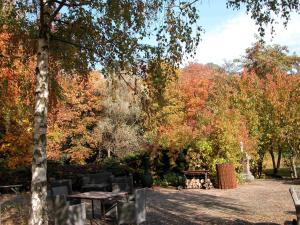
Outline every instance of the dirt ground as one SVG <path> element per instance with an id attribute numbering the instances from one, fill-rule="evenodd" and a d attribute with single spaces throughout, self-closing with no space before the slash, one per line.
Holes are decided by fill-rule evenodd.
<path id="1" fill-rule="evenodd" d="M 226 190 L 215 189 L 209 190 L 180 190 L 155 188 L 154 191 L 150 191 L 148 197 L 148 215 L 149 224 L 232 224 L 236 225 L 241 224 L 271 224 L 292 224 L 291 221 L 296 218 L 294 206 L 290 195 L 288 189 L 292 184 L 300 195 L 300 185 L 295 185 L 294 182 L 286 180 L 257 180 L 253 182 L 241 185 L 236 189 Z"/>
<path id="2" fill-rule="evenodd" d="M 156 187 L 148 191 L 147 198 L 147 224 L 151 225 L 204 224 L 231 224 L 235 225 L 242 224 L 250 225 L 255 224 L 267 225 L 284 224 L 292 224 L 291 221 L 296 218 L 293 203 L 289 193 L 288 189 L 292 184 L 300 196 L 300 184 L 287 180 L 257 180 L 253 182 L 241 185 L 236 189 L 226 190 L 215 189 L 207 190 L 201 190 L 189 189 L 177 190 L 173 188 L 162 188 Z M 26 224 L 29 206 L 29 198 L 28 194 L 22 194 L 18 196 L 12 195 L 0 195 L 1 213 L 1 225 L 11 225 Z"/>

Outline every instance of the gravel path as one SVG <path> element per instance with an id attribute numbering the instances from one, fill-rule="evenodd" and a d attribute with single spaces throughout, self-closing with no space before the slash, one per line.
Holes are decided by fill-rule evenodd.
<path id="1" fill-rule="evenodd" d="M 235 225 L 240 224 L 271 224 L 292 224 L 291 222 L 295 217 L 294 207 L 288 189 L 292 185 L 292 181 L 278 180 L 257 180 L 252 183 L 241 185 L 236 189 L 226 190 L 215 189 L 209 190 L 178 190 L 162 188 L 155 188 L 149 192 L 147 201 L 148 207 L 148 224 L 201 224 L 231 224 Z M 300 195 L 300 185 L 295 185 L 295 188 Z"/>

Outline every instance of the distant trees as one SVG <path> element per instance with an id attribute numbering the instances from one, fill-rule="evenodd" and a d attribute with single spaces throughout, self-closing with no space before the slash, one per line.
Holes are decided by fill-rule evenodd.
<path id="1" fill-rule="evenodd" d="M 192 64 L 178 72 L 178 78 L 168 82 L 165 91 L 163 104 L 154 117 L 158 124 L 155 129 L 151 129 L 147 134 L 150 141 L 156 146 L 152 153 L 157 156 L 157 150 L 166 149 L 172 166 L 177 167 L 176 163 L 181 153 L 185 154 L 187 165 L 193 168 L 204 167 L 214 171 L 215 164 L 219 162 L 234 162 L 238 169 L 240 163 L 240 142 L 242 142 L 246 151 L 252 155 L 253 163 L 253 168 L 259 177 L 262 173 L 264 160 L 267 152 L 271 157 L 275 175 L 281 166 L 283 158 L 291 169 L 292 177 L 297 177 L 296 171 L 295 158 L 299 153 L 298 127 L 300 115 L 299 106 L 300 75 L 294 69 L 294 73 L 290 73 L 298 62 L 298 56 L 289 56 L 286 51 L 282 51 L 285 47 L 275 46 L 266 46 L 257 43 L 252 48 L 247 50 L 245 58 L 241 60 L 244 70 L 237 74 L 229 74 L 217 68 L 206 65 Z"/>
<path id="2" fill-rule="evenodd" d="M 272 46 L 266 45 L 260 42 L 256 42 L 252 47 L 247 49 L 245 57 L 242 60 L 242 64 L 246 67 L 249 72 L 254 72 L 257 76 L 262 77 L 266 77 L 266 75 L 278 72 L 292 74 L 296 74 L 300 72 L 300 57 L 296 55 L 288 55 L 289 52 L 286 46 L 274 45 Z"/>
<path id="3" fill-rule="evenodd" d="M 133 78 L 123 73 L 122 78 L 110 77 L 106 80 L 106 86 L 104 90 L 103 110 L 102 114 L 98 121 L 97 126 L 101 134 L 101 145 L 102 155 L 110 157 L 115 156 L 121 157 L 133 152 L 143 149 L 144 140 L 143 140 L 142 117 L 142 110 L 141 99 L 139 95 L 140 90 L 143 86 L 141 78 Z M 126 83 L 122 80 L 126 78 Z"/>
<path id="4" fill-rule="evenodd" d="M 49 159 L 59 160 L 63 163 L 71 163 L 84 164 L 94 162 L 101 162 L 104 158 L 112 156 L 117 157 L 121 157 L 143 148 L 143 134 L 141 124 L 142 115 L 141 108 L 140 99 L 131 88 L 134 88 L 136 84 L 135 79 L 126 76 L 127 84 L 122 80 L 117 78 L 104 78 L 99 72 L 92 72 L 84 79 L 76 77 L 68 77 L 60 76 L 58 80 L 63 94 L 57 104 L 53 112 L 50 113 L 48 121 L 49 125 L 47 154 Z"/>

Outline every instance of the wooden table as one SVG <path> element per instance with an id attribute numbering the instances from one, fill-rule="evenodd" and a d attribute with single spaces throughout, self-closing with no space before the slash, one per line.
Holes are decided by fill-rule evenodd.
<path id="1" fill-rule="evenodd" d="M 107 192 L 97 191 L 93 191 L 91 192 L 86 192 L 75 194 L 69 195 L 66 197 L 70 198 L 84 200 L 91 200 L 92 204 L 92 215 L 93 219 L 95 219 L 94 210 L 94 200 L 99 200 L 101 203 L 101 215 L 105 222 L 105 209 L 103 206 L 103 202 L 108 200 L 115 201 L 119 200 L 123 198 L 127 198 L 128 197 L 128 193 L 126 192 Z"/>
<path id="2" fill-rule="evenodd" d="M 1 189 L 8 189 L 12 190 L 15 194 L 18 194 L 20 189 L 23 185 L 19 184 L 17 185 L 8 185 L 0 186 Z"/>

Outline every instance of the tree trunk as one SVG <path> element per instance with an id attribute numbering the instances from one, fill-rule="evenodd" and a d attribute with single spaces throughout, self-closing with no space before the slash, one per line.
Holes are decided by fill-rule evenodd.
<path id="1" fill-rule="evenodd" d="M 260 179 L 261 178 L 263 170 L 263 166 L 264 154 L 260 154 L 259 157 L 257 164 L 257 169 L 258 167 L 257 171 L 257 175 Z"/>
<path id="2" fill-rule="evenodd" d="M 291 177 L 297 179 L 298 178 L 296 165 L 295 162 L 295 156 L 291 156 L 291 169 L 293 176 Z"/>
<path id="3" fill-rule="evenodd" d="M 51 10 L 50 12 L 50 5 L 44 0 L 40 2 L 40 30 L 38 42 L 36 77 L 36 92 L 35 90 L 36 100 L 34 118 L 34 126 L 33 135 L 34 145 L 32 165 L 31 199 L 31 213 L 29 223 L 31 225 L 48 225 L 47 204 L 47 168 L 46 145 L 47 116 L 49 92 L 48 87 L 48 83 L 49 45 L 50 21 Z"/>
<path id="4" fill-rule="evenodd" d="M 269 152 L 271 156 L 273 168 L 273 174 L 277 174 L 278 171 L 276 165 L 275 158 L 273 150 L 269 150 Z"/>
<path id="5" fill-rule="evenodd" d="M 282 154 L 282 153 L 281 149 L 278 149 L 278 154 L 277 163 L 277 167 L 276 165 L 277 170 L 280 169 L 281 160 Z"/>
<path id="6" fill-rule="evenodd" d="M 32 166 L 31 201 L 31 212 L 30 225 L 44 225 L 48 224 L 47 207 L 47 203 L 46 199 L 47 195 L 47 169 L 46 146 L 47 113 L 48 107 L 48 57 L 49 42 L 47 37 L 45 38 L 39 38 L 38 43 L 37 63 L 36 72 L 36 100 L 34 118 L 34 146 Z"/>

